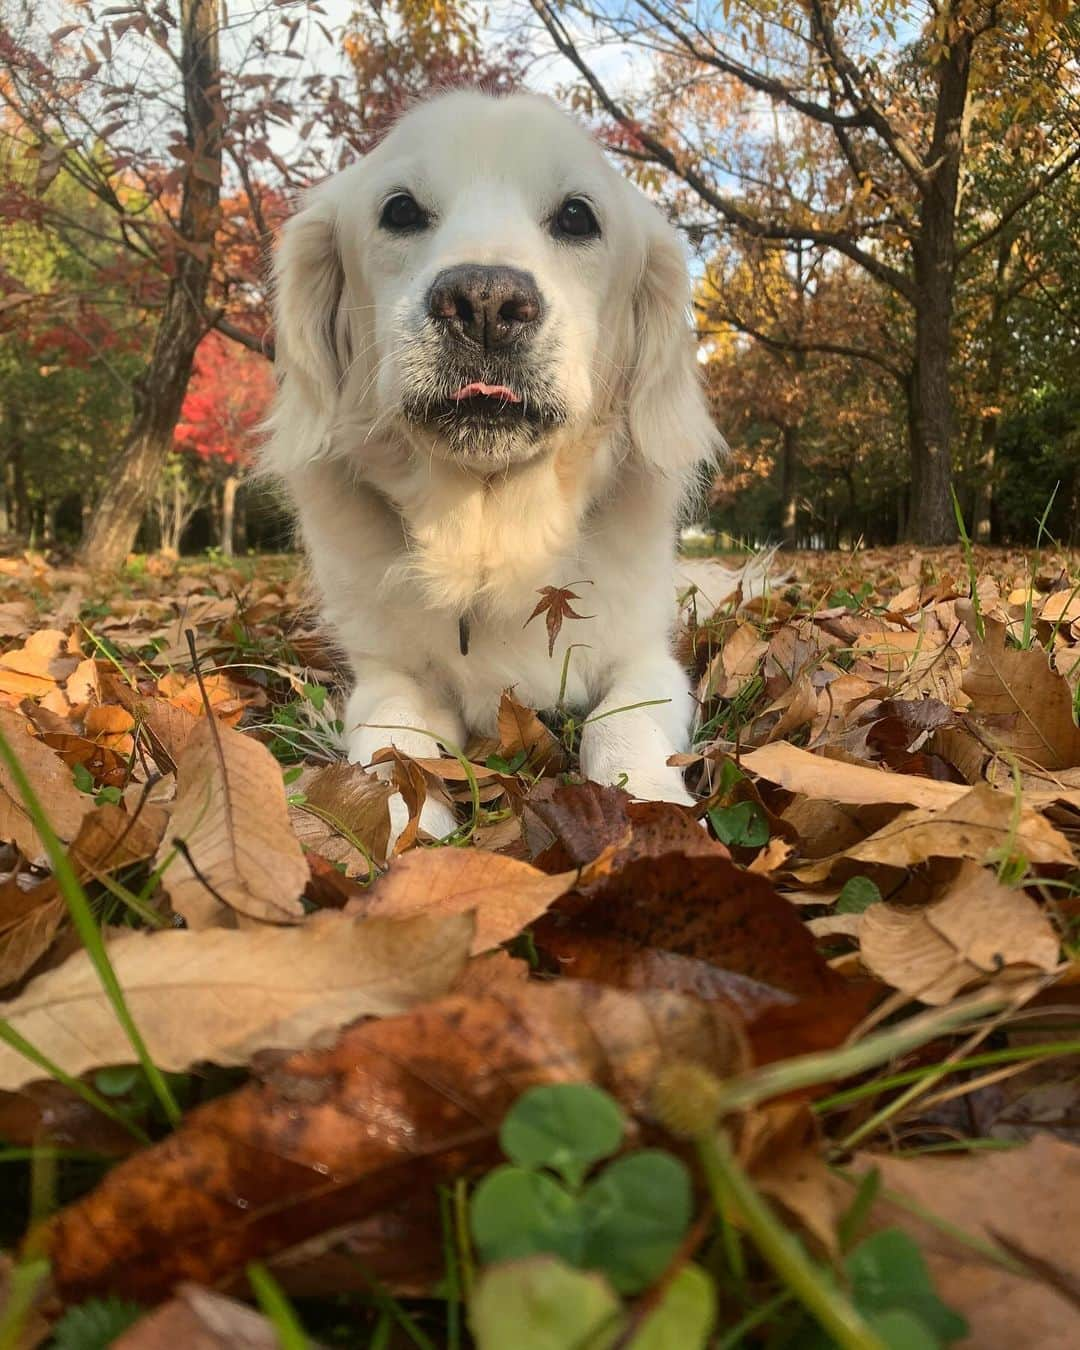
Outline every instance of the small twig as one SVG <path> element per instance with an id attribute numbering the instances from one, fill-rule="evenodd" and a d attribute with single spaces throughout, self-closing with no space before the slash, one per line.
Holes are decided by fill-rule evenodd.
<path id="1" fill-rule="evenodd" d="M 212 896 L 216 900 L 228 909 L 232 907 L 228 903 L 204 875 L 194 860 L 187 843 L 178 836 L 173 838 L 172 842 L 177 851 L 182 855 L 196 878 Z"/>

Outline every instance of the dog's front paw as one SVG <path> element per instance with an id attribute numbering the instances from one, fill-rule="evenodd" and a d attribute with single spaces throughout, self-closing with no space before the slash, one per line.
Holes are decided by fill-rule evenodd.
<path id="1" fill-rule="evenodd" d="M 435 839 L 441 839 L 453 833 L 459 826 L 453 809 L 443 802 L 429 799 L 425 801 L 420 811 L 419 826 L 421 832 Z M 409 809 L 400 792 L 393 792 L 388 801 L 390 813 L 390 833 L 387 853 L 392 856 L 398 841 L 409 824 Z"/>
<path id="2" fill-rule="evenodd" d="M 687 790 L 680 770 L 672 766 L 664 765 L 650 771 L 639 771 L 630 773 L 623 784 L 625 790 L 635 797 L 644 800 L 669 802 L 687 806 L 696 806 L 696 800 Z"/>

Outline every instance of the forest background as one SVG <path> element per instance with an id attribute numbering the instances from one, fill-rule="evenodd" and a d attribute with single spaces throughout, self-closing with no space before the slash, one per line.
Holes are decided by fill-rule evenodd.
<path id="1" fill-rule="evenodd" d="M 288 526 L 274 498 L 247 476 L 273 384 L 267 278 L 275 231 L 303 189 L 364 154 L 412 99 L 448 85 L 543 89 L 592 126 L 620 167 L 657 201 L 682 232 L 692 264 L 702 369 L 731 452 L 709 493 L 706 544 L 817 548 L 953 541 L 960 525 L 977 541 L 1027 544 L 1044 534 L 1073 546 L 1080 524 L 1080 9 L 1064 0 L 935 0 L 930 4 L 883 0 L 728 0 L 691 6 L 671 0 L 505 0 L 492 11 L 468 0 L 375 0 L 355 6 L 304 0 L 146 0 L 121 4 L 1 0 L 0 27 L 0 532 L 10 545 L 71 547 L 89 566 L 118 566 L 132 550 L 274 550 L 289 546 Z"/>

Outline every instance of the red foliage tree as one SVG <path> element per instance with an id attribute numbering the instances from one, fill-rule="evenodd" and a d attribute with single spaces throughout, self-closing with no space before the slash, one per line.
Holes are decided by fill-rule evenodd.
<path id="1" fill-rule="evenodd" d="M 210 332 L 197 349 L 192 377 L 183 404 L 175 436 L 177 448 L 193 452 L 205 461 L 218 460 L 234 472 L 248 466 L 257 436 L 257 428 L 268 410 L 274 385 L 271 367 L 265 359 L 227 340 L 217 332 Z"/>
<path id="2" fill-rule="evenodd" d="M 258 437 L 258 429 L 269 408 L 274 386 L 271 367 L 263 357 L 226 339 L 214 330 L 205 337 L 196 352 L 192 374 L 175 433 L 176 450 L 191 453 L 208 466 L 221 486 L 221 546 L 227 557 L 233 554 L 237 490 L 244 470 L 250 464 Z"/>

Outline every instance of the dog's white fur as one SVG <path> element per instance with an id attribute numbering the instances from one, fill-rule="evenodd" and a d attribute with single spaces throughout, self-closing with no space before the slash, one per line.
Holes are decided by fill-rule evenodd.
<path id="1" fill-rule="evenodd" d="M 692 711 L 686 677 L 671 653 L 676 517 L 696 464 L 720 445 L 701 387 L 688 318 L 689 278 L 677 236 L 647 199 L 612 167 L 590 137 L 546 98 L 455 92 L 415 108 L 370 155 L 312 191 L 284 229 L 276 261 L 276 339 L 280 385 L 262 461 L 285 482 L 296 508 L 324 612 L 352 668 L 356 684 L 346 710 L 349 759 L 364 763 L 389 742 L 410 754 L 432 755 L 431 733 L 461 747 L 470 732 L 490 732 L 503 688 L 535 708 L 555 706 L 568 644 L 581 644 L 570 655 L 566 702 L 591 713 L 582 738 L 582 772 L 647 798 L 688 801 L 680 773 L 665 761 L 684 743 Z M 534 345 L 568 411 L 565 422 L 501 456 L 470 454 L 402 416 L 402 395 L 438 373 L 424 369 L 424 297 L 440 270 L 461 263 L 509 265 L 534 275 L 546 309 Z M 548 222 L 567 196 L 581 194 L 593 202 L 603 237 L 585 245 L 554 239 Z M 543 617 L 525 626 L 542 586 L 574 586 L 584 620 L 567 619 L 549 657 Z M 433 212 L 431 228 L 402 238 L 379 229 L 380 206 L 398 190 L 408 190 Z M 453 825 L 445 809 L 429 803 L 423 827 L 441 834 Z M 469 615 L 471 649 L 459 652 L 459 617 Z M 654 699 L 659 705 L 602 715 Z"/>

